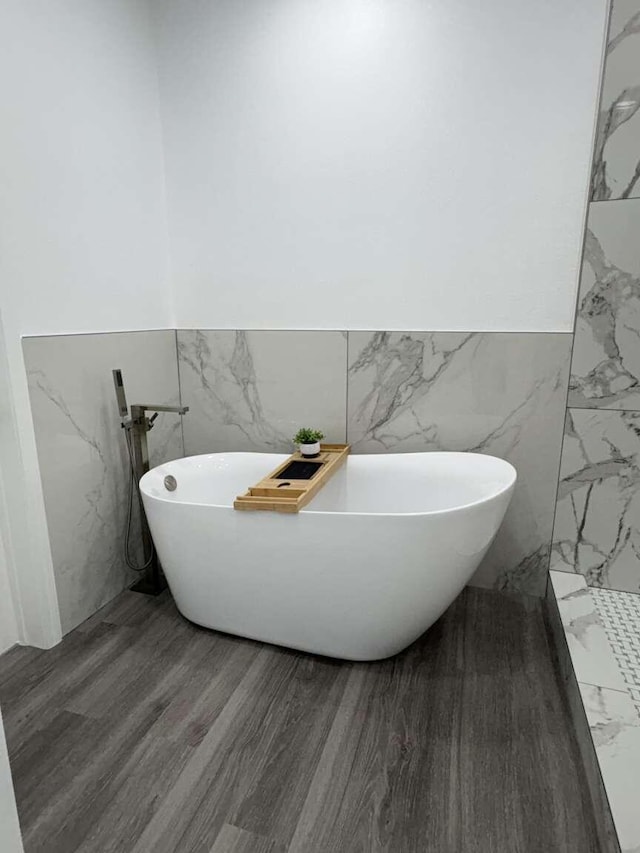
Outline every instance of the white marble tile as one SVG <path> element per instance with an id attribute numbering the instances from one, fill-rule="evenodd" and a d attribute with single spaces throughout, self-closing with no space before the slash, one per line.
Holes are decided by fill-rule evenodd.
<path id="1" fill-rule="evenodd" d="M 620 843 L 622 853 L 639 853 L 640 843 L 640 720 L 632 701 L 627 693 L 580 683 L 580 691 L 593 739 L 603 780 Z"/>
<path id="2" fill-rule="evenodd" d="M 567 598 L 576 593 L 581 593 L 583 590 L 588 592 L 588 587 L 583 576 L 571 572 L 561 571 L 552 571 L 550 573 L 550 578 L 556 600 L 558 601 L 562 598 Z M 563 626 L 566 621 L 563 620 Z"/>
<path id="3" fill-rule="evenodd" d="M 590 205 L 577 315 L 576 331 L 571 373 L 569 406 L 596 408 L 640 409 L 640 239 L 640 199 Z M 640 159 L 640 136 L 638 155 Z M 640 41 L 638 47 L 640 59 Z"/>
<path id="4" fill-rule="evenodd" d="M 567 413 L 553 541 L 553 567 L 583 573 L 589 585 L 638 592 L 640 588 L 640 440 L 640 413 L 581 409 L 570 409 Z"/>
<path id="5" fill-rule="evenodd" d="M 592 179 L 592 199 L 599 200 L 640 197 L 640 0 L 613 0 L 602 93 L 596 138 Z"/>
<path id="6" fill-rule="evenodd" d="M 562 434 L 571 338 L 568 334 L 379 332 L 349 332 L 348 438 L 355 452 L 458 450 L 484 452 L 510 460 L 518 470 L 518 483 L 505 522 L 473 581 L 481 585 L 509 588 L 541 595 L 545 589 Z"/>
<path id="7" fill-rule="evenodd" d="M 343 332 L 321 331 L 280 331 L 178 330 L 178 343 L 182 399 L 192 409 L 184 422 L 185 446 L 188 455 L 208 452 L 242 450 L 293 452 L 292 437 L 301 425 L 322 429 L 328 442 L 344 442 L 346 427 L 346 336 Z"/>
<path id="8" fill-rule="evenodd" d="M 583 577 L 572 573 L 552 571 L 551 578 L 577 681 L 618 690 L 625 690 L 625 683 L 611 649 L 604 626 L 599 618 L 594 601 Z"/>
<path id="9" fill-rule="evenodd" d="M 155 331 L 25 338 L 23 344 L 61 616 L 65 634 L 89 616 L 136 578 L 126 567 L 122 557 L 128 478 L 125 443 L 115 398 L 111 369 L 121 367 L 129 404 L 139 402 L 178 403 L 178 377 L 174 331 Z M 148 439 L 152 465 L 183 455 L 180 418 L 172 414 L 160 415 Z"/>

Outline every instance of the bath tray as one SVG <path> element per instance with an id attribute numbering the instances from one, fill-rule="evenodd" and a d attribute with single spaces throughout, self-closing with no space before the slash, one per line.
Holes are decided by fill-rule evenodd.
<path id="1" fill-rule="evenodd" d="M 262 510 L 292 513 L 296 513 L 310 501 L 341 465 L 345 462 L 350 449 L 349 444 L 321 444 L 319 456 L 314 458 L 304 457 L 297 451 L 257 484 L 249 489 L 247 493 L 236 498 L 234 505 L 235 510 Z"/>

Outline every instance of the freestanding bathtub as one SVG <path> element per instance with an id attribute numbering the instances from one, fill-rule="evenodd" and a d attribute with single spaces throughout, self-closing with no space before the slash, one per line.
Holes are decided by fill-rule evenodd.
<path id="1" fill-rule="evenodd" d="M 142 477 L 140 487 L 153 539 L 177 607 L 185 617 L 201 626 L 327 656 L 355 660 L 372 660 L 392 656 L 414 641 L 444 612 L 470 579 L 502 523 L 516 480 L 516 470 L 504 460 L 480 454 L 441 452 L 352 456 L 300 514 L 233 510 L 233 499 L 286 459 L 286 455 L 237 452 L 188 457 L 157 466 Z M 169 474 L 176 479 L 176 489 L 169 492 L 164 481 Z"/>

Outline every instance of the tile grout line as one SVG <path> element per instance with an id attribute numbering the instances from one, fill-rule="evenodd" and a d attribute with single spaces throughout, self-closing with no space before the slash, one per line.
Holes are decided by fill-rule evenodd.
<path id="1" fill-rule="evenodd" d="M 616 412 L 620 414 L 627 413 L 635 413 L 640 414 L 640 408 L 637 409 L 620 407 L 621 408 L 614 408 L 602 406 L 588 406 L 568 405 L 566 410 L 591 411 L 595 412 L 600 411 Z"/>
<path id="2" fill-rule="evenodd" d="M 576 678 L 577 683 L 580 684 L 598 689 L 599 690 L 604 690 L 626 696 L 633 701 L 632 697 L 630 696 L 629 691 L 625 689 L 621 689 L 600 684 L 590 681 L 583 680 L 579 680 Z"/>
<path id="3" fill-rule="evenodd" d="M 179 405 L 183 406 L 182 391 L 182 382 L 178 344 L 178 328 L 174 329 L 175 348 L 177 372 Z M 186 450 L 184 434 L 184 415 L 180 415 L 180 425 L 182 441 L 182 449 L 183 459 L 186 455 Z"/>
<path id="4" fill-rule="evenodd" d="M 616 593 L 633 596 L 640 597 L 640 590 L 623 590 L 606 587 L 602 587 L 591 585 L 587 582 L 585 576 L 581 573 L 569 568 L 554 567 L 554 568 L 550 570 L 550 574 L 556 572 L 565 575 L 571 575 L 577 578 L 582 578 L 587 589 L 594 591 L 598 593 L 602 592 L 607 593 Z"/>
<path id="5" fill-rule="evenodd" d="M 345 443 L 349 444 L 349 362 L 350 336 L 350 330 L 345 330 L 346 340 L 346 352 L 345 375 Z"/>
<path id="6" fill-rule="evenodd" d="M 573 329 L 509 329 L 451 329 L 405 328 L 396 327 L 391 329 L 383 328 L 371 328 L 367 329 L 355 328 L 346 331 L 372 333 L 381 331 L 410 334 L 472 334 L 495 335 L 560 335 L 573 336 Z M 72 337 L 83 337 L 100 335 L 133 334 L 144 332 L 172 331 L 176 333 L 182 331 L 228 331 L 233 332 L 239 330 L 235 327 L 166 327 L 160 328 L 112 329 L 106 330 L 46 332 L 48 333 L 20 335 L 21 340 L 29 340 L 45 338 Z M 346 330 L 337 328 L 309 328 L 289 327 L 251 328 L 247 327 L 240 330 L 248 332 L 308 332 L 312 333 L 331 332 L 342 332 Z"/>

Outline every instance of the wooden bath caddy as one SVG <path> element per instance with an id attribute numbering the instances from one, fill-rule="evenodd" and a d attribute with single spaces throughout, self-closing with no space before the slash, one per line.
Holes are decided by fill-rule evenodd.
<path id="1" fill-rule="evenodd" d="M 293 454 L 266 477 L 234 501 L 234 509 L 239 510 L 264 510 L 291 513 L 296 513 L 306 505 L 346 460 L 350 448 L 349 444 L 321 444 L 319 457 L 311 458 L 302 456 L 299 452 Z"/>

